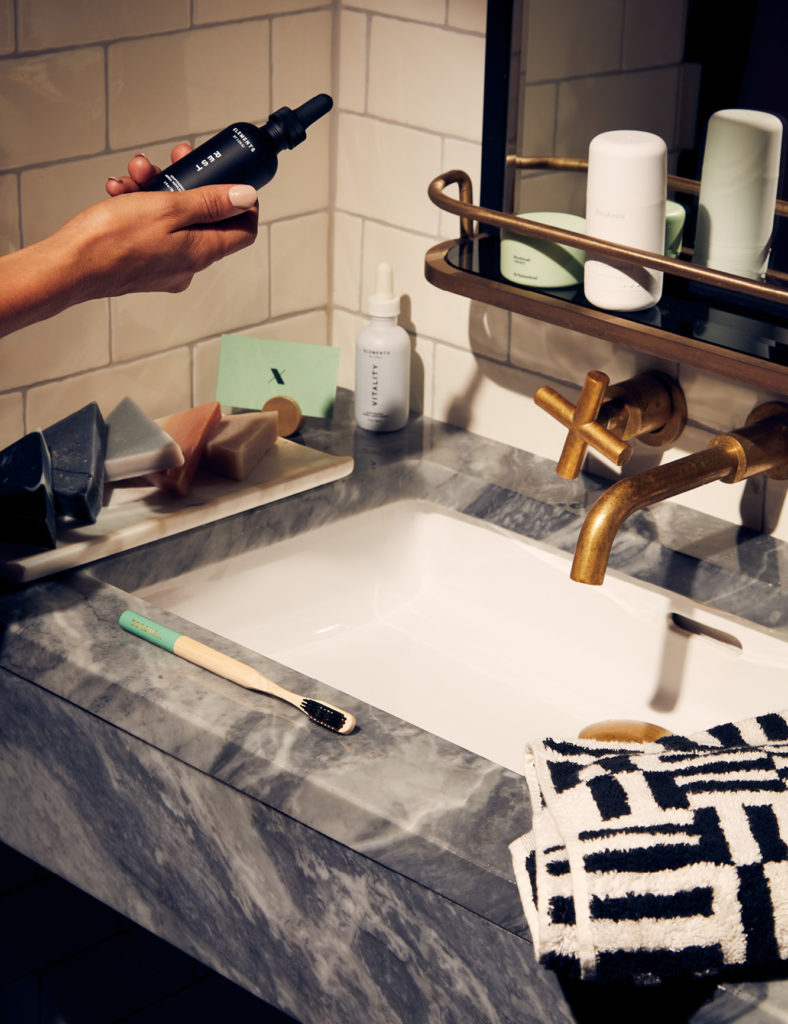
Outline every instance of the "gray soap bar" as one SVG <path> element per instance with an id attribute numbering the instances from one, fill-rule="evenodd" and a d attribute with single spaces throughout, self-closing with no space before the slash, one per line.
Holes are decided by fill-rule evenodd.
<path id="1" fill-rule="evenodd" d="M 52 463 L 52 482 L 56 512 L 89 523 L 95 522 L 102 505 L 104 481 L 104 463 L 106 444 L 106 425 L 96 402 L 92 402 L 76 412 L 60 420 L 43 431 L 44 438 L 49 449 Z"/>
<path id="2" fill-rule="evenodd" d="M 108 481 L 129 479 L 150 473 L 177 467 L 183 465 L 184 457 L 178 444 L 164 431 L 148 417 L 130 397 L 125 397 L 107 417 L 107 442 L 105 464 L 105 476 Z"/>
<path id="3" fill-rule="evenodd" d="M 50 453 L 40 430 L 28 434 L 0 452 L 0 537 L 1 541 L 30 545 L 41 548 L 54 548 L 56 544 L 56 516 L 53 491 Z"/>

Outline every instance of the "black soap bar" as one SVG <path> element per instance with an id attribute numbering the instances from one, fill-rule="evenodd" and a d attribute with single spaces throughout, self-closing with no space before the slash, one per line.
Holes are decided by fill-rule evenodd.
<path id="1" fill-rule="evenodd" d="M 52 483 L 51 458 L 42 432 L 36 431 L 28 434 L 0 452 L 0 540 L 31 545 L 41 548 L 54 548 L 56 544 L 56 516 Z"/>
<path id="2" fill-rule="evenodd" d="M 73 517 L 79 521 L 94 523 L 102 506 L 107 432 L 104 420 L 96 402 L 91 402 L 79 410 L 60 420 L 43 431 L 44 438 L 50 451 L 52 466 L 52 481 L 56 513 Z"/>

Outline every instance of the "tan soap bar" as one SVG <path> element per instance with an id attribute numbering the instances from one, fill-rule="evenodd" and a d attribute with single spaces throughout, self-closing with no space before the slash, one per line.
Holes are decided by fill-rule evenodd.
<path id="1" fill-rule="evenodd" d="M 224 416 L 207 443 L 202 463 L 208 470 L 221 476 L 236 480 L 244 480 L 278 440 L 278 417 L 276 412 L 248 412 Z"/>
<path id="2" fill-rule="evenodd" d="M 150 475 L 149 479 L 157 486 L 181 496 L 188 494 L 195 473 L 204 453 L 206 444 L 221 420 L 221 408 L 219 402 L 215 401 L 174 414 L 155 421 L 179 446 L 183 454 L 184 460 L 183 465 Z"/>

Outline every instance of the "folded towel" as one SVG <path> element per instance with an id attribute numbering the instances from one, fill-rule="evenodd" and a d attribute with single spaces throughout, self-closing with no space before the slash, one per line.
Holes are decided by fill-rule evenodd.
<path id="1" fill-rule="evenodd" d="M 529 745 L 526 756 L 526 779 L 533 810 L 532 830 L 510 845 L 518 887 L 538 960 L 566 977 L 655 984 L 668 979 L 708 977 L 740 969 L 772 970 L 788 963 L 788 711 L 716 727 L 688 737 L 673 735 L 647 744 L 547 740 Z"/>

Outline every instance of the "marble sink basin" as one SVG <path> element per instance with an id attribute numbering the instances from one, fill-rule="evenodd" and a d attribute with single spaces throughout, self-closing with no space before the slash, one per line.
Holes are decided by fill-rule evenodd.
<path id="1" fill-rule="evenodd" d="M 664 590 L 609 572 L 603 587 L 586 587 L 569 580 L 569 555 L 425 500 L 407 499 L 350 516 L 302 534 L 136 591 L 146 600 L 511 769 L 521 772 L 524 742 L 543 735 L 574 737 L 587 724 L 611 718 L 646 720 L 681 733 L 788 707 L 788 646 L 768 632 Z M 363 730 L 363 708 L 352 707 Z"/>

